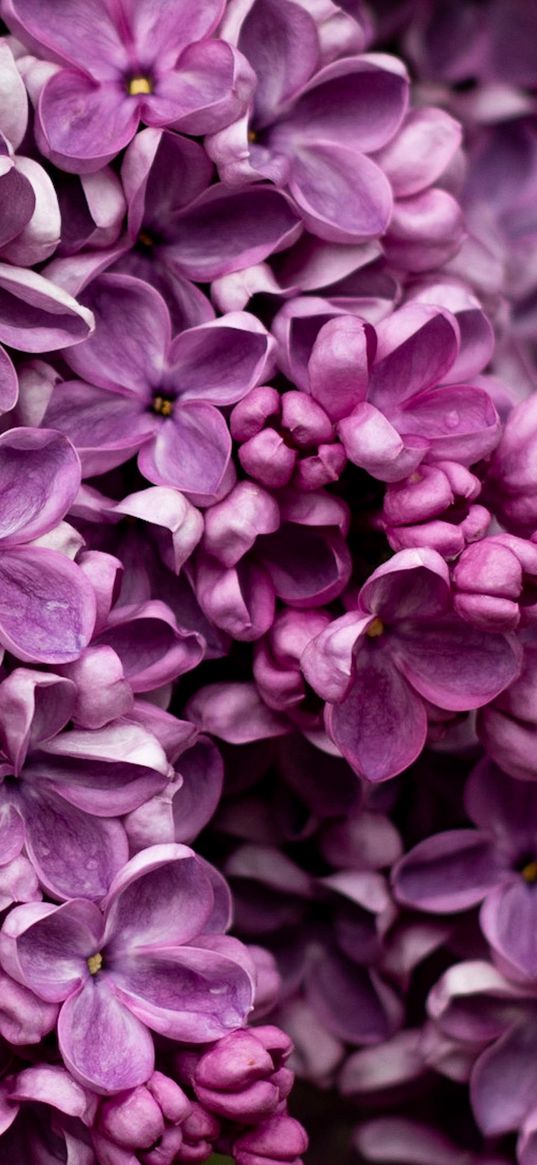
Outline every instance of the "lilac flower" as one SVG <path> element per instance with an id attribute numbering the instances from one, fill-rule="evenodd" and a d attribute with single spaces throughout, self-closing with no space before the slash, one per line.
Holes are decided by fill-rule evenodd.
<path id="1" fill-rule="evenodd" d="M 75 0 L 55 0 L 43 24 L 41 8 L 32 0 L 6 0 L 4 14 L 13 32 L 41 56 L 61 64 L 44 83 L 37 105 L 36 135 L 40 150 L 65 170 L 83 173 L 97 171 L 131 141 L 141 121 L 157 127 L 167 125 L 197 135 L 221 129 L 243 111 L 255 81 L 249 66 L 227 42 L 210 39 L 224 10 L 221 0 L 209 0 L 201 9 L 189 0 L 182 0 L 180 8 L 172 10 L 163 0 L 125 3 L 112 10 L 101 0 L 92 0 L 91 7 L 77 5 Z"/>
<path id="2" fill-rule="evenodd" d="M 489 511 L 478 502 L 481 491 L 481 483 L 475 475 L 456 461 L 440 461 L 433 465 L 424 464 L 407 478 L 388 485 L 383 502 L 382 514 L 377 523 L 385 530 L 391 548 L 397 551 L 412 547 L 433 548 L 448 560 L 457 559 L 467 545 L 477 543 L 487 533 L 491 518 Z M 462 607 L 458 609 L 458 596 L 454 603 L 459 614 L 464 617 Z M 495 629 L 508 629 L 502 626 Z M 465 561 L 472 561 L 470 556 Z"/>
<path id="3" fill-rule="evenodd" d="M 1 957 L 13 976 L 48 1001 L 62 1003 L 57 1027 L 62 1057 L 75 1079 L 98 1092 L 119 1092 L 146 1082 L 154 1069 L 154 1047 L 148 1028 L 184 1042 L 207 1042 L 242 1024 L 252 1002 L 252 983 L 247 957 L 240 945 L 220 934 L 227 921 L 219 891 L 221 879 L 184 846 L 155 846 L 130 861 L 117 876 L 101 909 L 83 899 L 74 899 L 61 906 L 19 907 L 8 916 L 2 932 Z"/>
<path id="4" fill-rule="evenodd" d="M 374 332 L 354 317 L 338 317 L 321 328 L 308 363 L 310 391 L 335 422 L 349 460 L 383 481 L 396 482 L 414 473 L 423 460 L 434 462 L 452 460 L 469 465 L 490 453 L 497 444 L 500 423 L 489 395 L 481 388 L 448 382 L 461 348 L 456 320 L 444 310 L 416 303 L 407 305 L 377 325 Z"/>
<path id="5" fill-rule="evenodd" d="M 465 804 L 467 815 L 477 828 L 453 830 L 428 837 L 403 857 L 393 872 L 395 895 L 404 904 L 435 913 L 453 912 L 467 909 L 481 902 L 480 923 L 485 936 L 505 963 L 532 978 L 537 977 L 537 952 L 534 948 L 534 937 L 537 929 L 532 920 L 537 904 L 534 883 L 537 879 L 537 863 L 532 859 L 537 843 L 534 827 L 536 794 L 534 785 L 509 778 L 488 760 L 483 760 L 472 773 L 465 792 Z"/>
<path id="6" fill-rule="evenodd" d="M 252 482 L 244 481 L 238 483 L 223 500 L 212 506 L 206 515 L 204 535 L 195 565 L 195 588 L 200 605 L 209 619 L 239 640 L 256 640 L 269 629 L 273 621 L 276 596 L 288 605 L 301 609 L 329 602 L 343 590 L 350 574 L 350 558 L 344 539 L 348 518 L 346 505 L 321 490 L 305 494 L 289 489 L 274 496 Z"/>
<path id="7" fill-rule="evenodd" d="M 320 42 L 314 18 L 300 5 L 279 0 L 254 0 L 238 12 L 230 9 L 223 24 L 224 34 L 240 48 L 255 70 L 258 79 L 251 111 L 232 125 L 209 138 L 207 145 L 224 181 L 234 185 L 266 177 L 290 190 L 309 229 L 323 238 L 333 241 L 353 243 L 385 232 L 393 208 L 391 187 L 380 166 L 368 156 L 387 144 L 401 125 L 409 93 L 405 71 L 394 57 L 355 56 L 320 67 Z"/>
<path id="8" fill-rule="evenodd" d="M 239 1136 L 233 1143 L 233 1156 L 237 1165 L 259 1165 L 265 1162 L 268 1165 L 302 1165 L 301 1155 L 305 1152 L 308 1146 L 308 1139 L 302 1126 L 290 1116 L 283 1114 L 275 1114 L 253 1130 Z"/>
<path id="9" fill-rule="evenodd" d="M 217 407 L 236 402 L 264 375 L 271 341 L 257 319 L 242 312 L 181 333 L 172 342 L 170 319 L 165 302 L 152 287 L 127 275 L 106 275 L 92 283 L 84 296 L 97 317 L 96 335 L 81 348 L 71 365 L 86 381 L 68 381 L 56 386 L 44 420 L 69 435 L 76 445 L 89 472 L 102 471 L 122 463 L 139 450 L 139 469 L 154 484 L 175 487 L 208 503 L 217 497 L 230 465 L 231 441 L 225 420 Z"/>
<path id="10" fill-rule="evenodd" d="M 322 407 L 304 393 L 289 391 L 282 395 L 269 386 L 261 386 L 251 391 L 232 411 L 230 426 L 233 438 L 240 443 L 238 451 L 239 460 L 247 475 L 271 490 L 292 484 L 295 488 L 309 490 L 318 489 L 338 480 L 346 464 L 346 454 L 341 444 L 337 441 L 332 423 Z"/>
<path id="11" fill-rule="evenodd" d="M 43 1063 L 27 1067 L 0 1083 L 0 1129 L 2 1134 L 0 1144 L 3 1152 L 13 1161 L 46 1161 L 52 1165 L 68 1160 L 67 1154 L 83 1165 L 95 1165 L 90 1145 L 89 1127 L 95 1115 L 96 1099 L 71 1077 L 64 1067 Z"/>
<path id="12" fill-rule="evenodd" d="M 2 225 L 0 229 L 0 259 L 25 267 L 43 262 L 53 253 L 59 241 L 61 230 L 60 212 L 55 188 L 48 174 L 35 159 L 17 155 L 16 151 L 23 140 L 27 127 L 27 98 L 23 83 L 8 45 L 4 41 L 0 46 L 0 57 L 3 76 L 2 87 L 2 109 L 0 113 L 0 212 Z"/>
<path id="13" fill-rule="evenodd" d="M 128 233 L 131 250 L 118 261 L 115 268 L 149 281 L 167 298 L 174 327 L 178 330 L 206 322 L 214 317 L 214 310 L 204 294 L 191 281 L 206 282 L 243 268 L 290 244 L 301 231 L 301 225 L 289 199 L 282 193 L 269 186 L 252 186 L 240 191 L 229 190 L 223 185 L 209 186 L 213 167 L 201 146 L 175 133 L 146 129 L 136 136 L 126 152 L 122 166 L 121 175 L 128 206 Z"/>
<path id="14" fill-rule="evenodd" d="M 435 1165 L 452 1165 L 453 1161 L 458 1159 L 466 1165 L 507 1165 L 507 1159 L 486 1149 L 482 1152 L 474 1153 L 457 1145 L 441 1130 L 401 1116 L 383 1116 L 364 1122 L 356 1128 L 352 1143 L 366 1162 L 382 1161 L 384 1165 L 423 1165 L 425 1161 L 434 1160 Z"/>
<path id="15" fill-rule="evenodd" d="M 427 726 L 425 700 L 453 711 L 482 706 L 517 678 L 522 663 L 518 642 L 503 635 L 488 634 L 471 629 L 450 612 L 449 576 L 445 563 L 434 550 L 409 550 L 400 552 L 372 574 L 359 593 L 356 608 L 332 622 L 306 649 L 301 663 L 308 683 L 327 701 L 326 726 L 338 748 L 356 771 L 371 781 L 384 780 L 406 769 L 424 748 Z"/>
<path id="16" fill-rule="evenodd" d="M 133 810 L 164 787 L 170 766 L 156 736 L 139 724 L 123 720 L 99 732 L 61 731 L 71 716 L 76 697 L 73 682 L 52 674 L 16 669 L 0 685 L 0 734 L 2 741 L 2 784 L 0 793 L 2 852 L 19 852 L 23 841 L 38 878 L 53 897 L 64 899 L 76 896 L 99 900 L 105 895 L 112 880 L 128 857 L 127 836 L 117 816 Z"/>

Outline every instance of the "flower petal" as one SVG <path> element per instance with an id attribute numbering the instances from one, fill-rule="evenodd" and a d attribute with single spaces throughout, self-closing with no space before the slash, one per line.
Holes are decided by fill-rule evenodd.
<path id="1" fill-rule="evenodd" d="M 0 519 L 0 537 L 3 547 L 16 546 L 40 537 L 50 531 L 65 515 L 74 500 L 80 485 L 80 463 L 71 442 L 58 433 L 47 429 L 24 428 L 10 430 L 0 435 L 0 493 L 2 500 Z"/>
<path id="2" fill-rule="evenodd" d="M 382 171 L 371 159 L 340 143 L 301 144 L 293 156 L 289 188 L 301 211 L 306 225 L 313 234 L 332 242 L 355 243 L 384 233 L 389 223 L 393 205 L 391 189 Z"/>
<path id="3" fill-rule="evenodd" d="M 381 651 L 363 651 L 358 655 L 354 681 L 344 701 L 327 707 L 327 728 L 330 735 L 353 770 L 369 781 L 376 782 L 391 778 L 406 769 L 419 755 L 425 744 L 427 720 L 424 704 L 397 669 L 391 658 Z"/>
<path id="4" fill-rule="evenodd" d="M 0 562 L 0 641 L 20 659 L 31 662 L 60 663 L 76 659 L 90 640 L 95 620 L 95 597 L 93 589 L 78 566 L 62 554 L 38 547 L 4 550 Z"/>
<path id="5" fill-rule="evenodd" d="M 63 899 L 82 897 L 99 902 L 108 891 L 111 881 L 128 858 L 129 854 L 127 838 L 123 827 L 119 821 L 98 819 L 83 812 L 49 790 L 44 789 L 45 796 L 40 795 L 36 788 L 25 789 L 23 800 L 27 851 L 41 882 L 53 897 Z"/>
<path id="6" fill-rule="evenodd" d="M 141 449 L 138 460 L 141 473 L 155 484 L 174 487 L 199 499 L 216 500 L 231 455 L 231 438 L 224 418 L 213 405 L 204 402 L 190 401 L 176 407 L 174 419 L 164 422 L 154 442 L 149 443 Z"/>
<path id="7" fill-rule="evenodd" d="M 253 986 L 250 977 L 238 963 L 216 951 L 189 946 L 176 950 L 163 950 L 157 955 L 132 958 L 125 968 L 114 972 L 117 989 L 125 1003 L 135 1015 L 154 1030 L 171 1038 L 187 1042 L 202 1043 L 221 1038 L 231 1030 L 243 1025 L 252 1003 Z"/>
<path id="8" fill-rule="evenodd" d="M 396 897 L 402 904 L 433 912 L 447 913 L 467 909 L 481 901 L 488 891 L 496 887 L 506 874 L 505 864 L 501 860 L 489 835 L 475 830 L 452 830 L 428 838 L 417 845 L 397 864 L 393 873 L 393 881 Z"/>
<path id="9" fill-rule="evenodd" d="M 480 923 L 486 938 L 496 952 L 506 960 L 508 964 L 529 978 L 534 979 L 537 974 L 537 896 L 536 887 L 526 882 L 520 877 L 510 884 L 500 886 L 485 900 L 480 913 Z"/>
<path id="10" fill-rule="evenodd" d="M 213 905 L 213 892 L 211 883 L 203 864 L 189 847 L 172 844 L 151 846 L 134 857 L 123 868 L 111 888 L 106 904 L 106 939 L 118 965 L 140 948 L 147 951 L 160 946 L 170 947 L 188 942 L 201 933 L 211 913 Z"/>
<path id="11" fill-rule="evenodd" d="M 514 636 L 483 632 L 452 616 L 433 623 L 422 622 L 398 628 L 396 652 L 400 669 L 415 689 L 430 702 L 453 711 L 466 710 L 487 704 L 516 679 L 521 667 L 521 648 Z"/>
<path id="12" fill-rule="evenodd" d="M 115 79 L 98 83 L 86 74 L 74 69 L 62 69 L 49 78 L 41 92 L 37 112 L 36 134 L 40 149 L 64 170 L 76 173 L 92 173 L 99 170 L 116 156 L 133 138 L 139 123 L 139 104 L 130 98 Z M 72 15 L 67 19 L 72 24 Z"/>
<path id="13" fill-rule="evenodd" d="M 130 1089 L 144 1083 L 152 1073 L 154 1065 L 154 1050 L 153 1041 L 147 1029 L 116 997 L 107 976 L 100 974 L 87 981 L 83 989 L 68 999 L 61 1010 L 58 1025 L 58 1035 L 60 1050 L 67 1068 L 78 1082 L 98 1093 L 105 1095 Z"/>
<path id="14" fill-rule="evenodd" d="M 93 281 L 84 293 L 83 300 L 94 314 L 96 325 L 95 333 L 86 343 L 77 346 L 77 353 L 69 353 L 69 364 L 82 378 L 103 388 L 135 394 L 145 403 L 150 403 L 150 389 L 160 384 L 171 331 L 168 311 L 162 297 L 149 285 L 130 276 L 120 275 L 103 275 Z"/>

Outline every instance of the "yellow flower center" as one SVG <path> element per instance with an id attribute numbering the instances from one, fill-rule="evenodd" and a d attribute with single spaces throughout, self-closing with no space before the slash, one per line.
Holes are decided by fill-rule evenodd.
<path id="1" fill-rule="evenodd" d="M 174 404 L 173 400 L 165 396 L 157 395 L 153 400 L 152 407 L 153 411 L 157 414 L 164 417 L 169 417 L 173 415 Z"/>
<path id="2" fill-rule="evenodd" d="M 366 631 L 367 636 L 371 638 L 375 638 L 381 636 L 384 632 L 384 625 L 381 619 L 376 616 L 368 627 Z"/>
<path id="3" fill-rule="evenodd" d="M 144 76 L 135 76 L 130 79 L 128 83 L 128 94 L 132 96 L 145 95 L 151 94 L 153 90 L 152 83 L 150 79 Z"/>
<path id="4" fill-rule="evenodd" d="M 529 884 L 537 883 L 537 861 L 534 860 L 526 864 L 521 871 L 523 879 Z"/>
<path id="5" fill-rule="evenodd" d="M 91 975 L 95 975 L 102 969 L 103 961 L 103 957 L 101 953 L 97 953 L 87 958 L 87 964 L 89 971 Z"/>
<path id="6" fill-rule="evenodd" d="M 145 231 L 141 231 L 138 236 L 138 242 L 143 246 L 149 248 L 154 245 L 154 240 L 151 234 Z"/>

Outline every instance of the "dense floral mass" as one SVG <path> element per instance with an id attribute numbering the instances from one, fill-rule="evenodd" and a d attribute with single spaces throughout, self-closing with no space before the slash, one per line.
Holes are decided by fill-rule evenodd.
<path id="1" fill-rule="evenodd" d="M 537 7 L 530 0 L 0 0 L 0 1097 L 0 1161 L 16 1165 L 327 1165 L 454 1165 L 537 1165 Z"/>

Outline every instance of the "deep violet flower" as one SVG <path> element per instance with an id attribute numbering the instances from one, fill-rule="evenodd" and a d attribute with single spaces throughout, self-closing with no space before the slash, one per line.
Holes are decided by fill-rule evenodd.
<path id="1" fill-rule="evenodd" d="M 154 1069 L 154 1046 L 148 1028 L 178 1040 L 203 1044 L 242 1024 L 252 1004 L 253 982 L 248 956 L 239 943 L 220 934 L 229 923 L 229 905 L 224 880 L 185 846 L 167 845 L 152 847 L 131 860 L 116 877 L 101 910 L 90 902 L 76 898 L 59 907 L 43 904 L 19 907 L 8 916 L 1 934 L 1 960 L 11 975 L 46 1001 L 63 1003 L 58 1022 L 58 1037 L 65 1064 L 78 1081 L 98 1092 L 119 1092 L 147 1081 Z"/>
<path id="2" fill-rule="evenodd" d="M 168 126 L 197 135 L 221 129 L 242 112 L 256 79 L 246 61 L 228 43 L 211 38 L 224 10 L 223 0 L 205 0 L 203 5 L 187 0 L 171 6 L 163 0 L 122 0 L 112 6 L 100 0 L 76 7 L 71 0 L 51 0 L 44 22 L 42 6 L 32 0 L 6 0 L 2 11 L 13 32 L 40 56 L 63 66 L 46 79 L 39 96 L 36 114 L 36 135 L 40 150 L 63 168 L 75 172 L 95 172 L 114 157 L 133 138 L 140 121 L 153 126 Z"/>
<path id="3" fill-rule="evenodd" d="M 536 785 L 510 778 L 488 760 L 482 760 L 474 771 L 465 790 L 466 813 L 476 827 L 435 834 L 421 842 L 401 859 L 393 873 L 395 895 L 402 904 L 434 913 L 448 913 L 467 909 L 481 902 L 480 922 L 483 932 L 495 951 L 518 971 L 533 979 L 537 977 L 536 925 L 533 916 L 537 909 L 537 862 L 534 857 L 537 847 L 536 816 L 537 792 Z"/>
<path id="4" fill-rule="evenodd" d="M 327 701 L 326 722 L 329 734 L 356 771 L 371 781 L 385 780 L 412 764 L 424 746 L 427 728 L 426 702 L 454 711 L 485 705 L 517 677 L 521 664 L 521 651 L 515 639 L 474 630 L 450 612 L 449 574 L 445 563 L 434 550 L 409 550 L 400 552 L 372 574 L 360 591 L 355 609 L 335 620 L 308 645 L 301 660 L 307 682 Z"/>
<path id="5" fill-rule="evenodd" d="M 102 472 L 123 462 L 139 450 L 139 465 L 143 474 L 155 484 L 175 487 L 206 504 L 216 499 L 230 464 L 231 438 L 219 406 L 233 404 L 267 374 L 272 342 L 257 318 L 245 313 L 235 313 L 181 333 L 172 340 L 170 318 L 166 303 L 155 289 L 138 279 L 120 274 L 103 276 L 92 283 L 82 297 L 95 313 L 97 324 L 95 334 L 70 365 L 84 380 L 56 384 L 44 421 L 70 436 L 80 453 L 86 473 Z"/>

